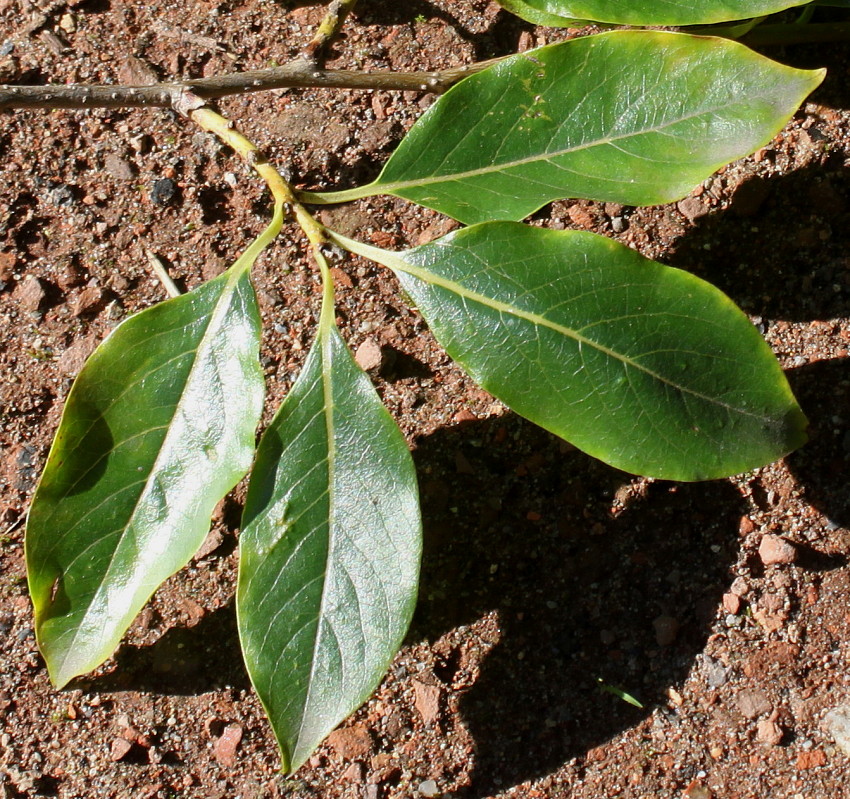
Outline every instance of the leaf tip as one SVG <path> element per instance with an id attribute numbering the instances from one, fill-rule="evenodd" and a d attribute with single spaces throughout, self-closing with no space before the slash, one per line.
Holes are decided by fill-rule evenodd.
<path id="1" fill-rule="evenodd" d="M 70 668 L 66 667 L 64 663 L 60 664 L 55 663 L 52 659 L 47 658 L 43 653 L 48 673 L 48 677 L 52 686 L 57 690 L 63 689 L 76 677 L 83 673 Z"/>

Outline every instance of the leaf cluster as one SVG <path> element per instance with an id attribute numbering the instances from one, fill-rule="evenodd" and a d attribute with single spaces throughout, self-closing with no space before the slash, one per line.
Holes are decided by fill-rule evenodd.
<path id="1" fill-rule="evenodd" d="M 111 655 L 132 620 L 162 581 L 185 565 L 204 539 L 214 505 L 251 471 L 242 524 L 237 599 L 238 625 L 246 666 L 278 739 L 285 771 L 300 766 L 329 731 L 369 696 L 401 643 L 416 602 L 421 535 L 416 476 L 406 442 L 336 329 L 332 282 L 322 246 L 331 243 L 390 268 L 449 355 L 488 391 L 516 412 L 612 465 L 637 474 L 687 481 L 724 477 L 769 463 L 804 443 L 806 421 L 771 350 L 741 310 L 719 290 L 691 274 L 650 261 L 617 242 L 586 232 L 545 230 L 520 221 L 553 199 L 582 198 L 645 206 L 677 200 L 721 166 L 755 151 L 773 138 L 825 73 L 784 67 L 727 38 L 654 30 L 614 30 L 514 55 L 458 83 L 421 116 L 371 185 L 299 196 L 304 204 L 330 204 L 386 193 L 434 209 L 468 226 L 438 240 L 400 253 L 382 250 L 326 229 L 310 218 L 278 177 L 277 206 L 270 225 L 226 274 L 125 320 L 96 350 L 73 385 L 29 514 L 26 551 L 38 642 L 57 687 L 97 667 Z M 259 364 L 260 321 L 251 281 L 251 264 L 280 231 L 285 203 L 298 207 L 324 281 L 322 308 L 309 356 L 299 378 L 255 448 L 265 389 Z M 761 16 L 804 4 L 799 0 L 628 0 L 499 0 L 504 7 L 539 25 L 707 25 Z"/>

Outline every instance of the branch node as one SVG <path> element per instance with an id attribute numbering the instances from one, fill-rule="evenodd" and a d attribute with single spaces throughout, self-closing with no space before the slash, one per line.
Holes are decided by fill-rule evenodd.
<path id="1" fill-rule="evenodd" d="M 204 106 L 205 102 L 190 89 L 185 87 L 182 87 L 171 94 L 171 106 L 175 111 L 183 116 L 188 117 L 190 113 Z M 164 99 L 169 95 L 163 94 Z"/>
<path id="2" fill-rule="evenodd" d="M 245 159 L 249 165 L 253 167 L 259 164 L 267 163 L 268 161 L 262 152 L 258 149 L 253 149 L 246 152 Z M 234 125 L 231 120 L 228 128 L 233 129 Z"/>

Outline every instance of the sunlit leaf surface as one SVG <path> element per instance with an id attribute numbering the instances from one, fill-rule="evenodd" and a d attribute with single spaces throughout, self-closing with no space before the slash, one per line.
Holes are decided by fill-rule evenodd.
<path id="1" fill-rule="evenodd" d="M 782 66 L 730 40 L 654 31 L 616 31 L 569 41 L 515 56 L 461 82 L 435 103 L 408 133 L 373 184 L 353 190 L 304 197 L 311 202 L 335 202 L 378 193 L 393 194 L 439 211 L 468 224 L 497 219 L 520 220 L 553 199 L 576 197 L 634 205 L 659 204 L 679 199 L 723 165 L 752 152 L 770 140 L 823 78 L 823 70 L 808 71 Z"/>
<path id="2" fill-rule="evenodd" d="M 732 475 L 773 461 L 804 443 L 806 421 L 771 350 L 747 317 L 719 290 L 691 274 L 647 260 L 629 248 L 595 234 L 573 231 L 552 231 L 506 221 L 473 226 L 407 252 L 393 253 L 339 238 L 342 244 L 393 269 L 445 350 L 486 389 L 518 413 L 617 468 L 644 475 L 687 481 Z"/>
<path id="3" fill-rule="evenodd" d="M 96 667 L 112 653 L 130 623 L 159 584 L 185 564 L 204 540 L 214 506 L 249 469 L 265 389 L 259 364 L 260 320 L 247 269 L 237 266 L 194 291 L 141 312 L 121 324 L 91 356 L 72 387 L 59 428 L 29 514 L 26 541 L 29 582 L 36 615 L 36 635 L 52 679 L 57 686 Z"/>
<path id="4" fill-rule="evenodd" d="M 284 771 L 299 767 L 328 733 L 357 708 L 375 688 L 399 646 L 410 621 L 417 594 L 421 533 L 416 476 L 406 442 L 368 380 L 353 360 L 326 310 L 318 335 L 301 375 L 262 439 L 247 498 L 241 537 L 237 601 L 240 637 L 249 674 L 267 712 L 281 750 Z"/>

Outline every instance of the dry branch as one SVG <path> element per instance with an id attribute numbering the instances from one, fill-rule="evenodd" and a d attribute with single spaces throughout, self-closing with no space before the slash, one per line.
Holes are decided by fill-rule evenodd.
<path id="1" fill-rule="evenodd" d="M 289 88 L 335 88 L 421 91 L 441 94 L 465 76 L 489 67 L 496 59 L 435 72 L 367 72 L 319 69 L 307 60 L 299 58 L 279 67 L 234 73 L 207 78 L 142 86 L 59 84 L 38 86 L 0 85 L 0 109 L 27 108 L 94 108 L 171 107 L 187 89 L 205 101 L 230 95 Z"/>

